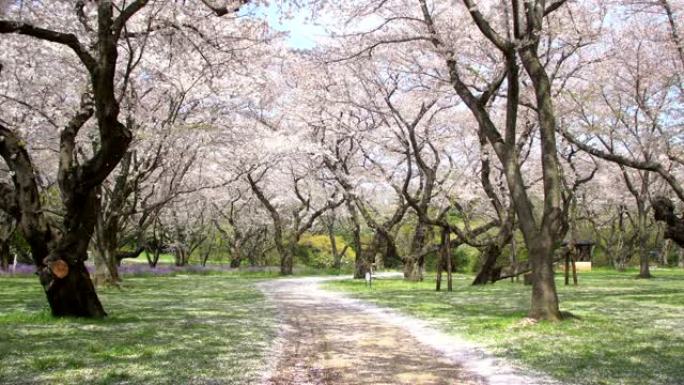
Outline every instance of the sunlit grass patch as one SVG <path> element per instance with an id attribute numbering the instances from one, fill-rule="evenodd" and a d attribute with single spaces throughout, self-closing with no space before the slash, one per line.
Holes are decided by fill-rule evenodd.
<path id="1" fill-rule="evenodd" d="M 485 346 L 496 355 L 507 357 L 570 383 L 596 385 L 684 384 L 684 270 L 657 269 L 653 273 L 656 278 L 649 280 L 637 280 L 635 271 L 620 273 L 613 271 L 602 271 L 580 274 L 580 286 L 564 286 L 560 275 L 557 282 L 562 309 L 580 317 L 557 324 L 543 322 L 532 325 L 520 322 L 526 314 L 529 304 L 530 288 L 518 283 L 503 281 L 483 287 L 470 287 L 470 277 L 459 275 L 452 293 L 434 291 L 434 281 L 430 279 L 420 283 L 412 283 L 397 279 L 378 279 L 370 290 L 360 281 L 334 281 L 326 284 L 328 288 L 349 292 L 356 297 L 394 308 L 420 318 L 435 321 L 435 325 L 450 333 L 462 335 Z"/>
<path id="2" fill-rule="evenodd" d="M 7 384 L 248 384 L 256 382 L 264 360 L 264 354 L 275 334 L 274 310 L 254 286 L 255 281 L 228 275 L 180 275 L 176 276 L 126 278 L 123 289 L 111 288 L 100 290 L 100 296 L 110 316 L 102 321 L 52 318 L 36 278 L 1 278 L 0 284 L 0 383 Z"/>

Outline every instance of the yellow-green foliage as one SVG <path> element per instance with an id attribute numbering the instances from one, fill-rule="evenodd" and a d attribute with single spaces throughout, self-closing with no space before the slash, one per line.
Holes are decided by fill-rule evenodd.
<path id="1" fill-rule="evenodd" d="M 479 269 L 481 264 L 480 257 L 480 251 L 476 248 L 472 247 L 468 245 L 460 245 L 456 250 L 456 270 L 466 272 L 475 272 Z"/>
<path id="2" fill-rule="evenodd" d="M 332 253 L 330 238 L 326 235 L 306 234 L 299 240 L 300 252 L 300 256 L 305 264 L 314 267 L 331 267 L 334 261 Z M 342 265 L 350 265 L 354 263 L 355 257 L 355 253 L 350 245 L 347 249 L 345 254 L 342 258 Z M 345 248 L 346 242 L 341 236 L 335 236 L 337 251 L 339 254 Z"/>

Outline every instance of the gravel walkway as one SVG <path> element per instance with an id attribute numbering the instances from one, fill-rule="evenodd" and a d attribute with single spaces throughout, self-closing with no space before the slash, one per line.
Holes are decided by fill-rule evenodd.
<path id="1" fill-rule="evenodd" d="M 322 281 L 341 278 L 317 278 L 274 279 L 260 284 L 262 290 L 278 307 L 281 328 L 272 356 L 271 367 L 264 376 L 263 385 L 369 384 L 406 385 L 488 384 L 493 385 L 557 385 L 558 383 L 541 375 L 525 372 L 489 355 L 473 344 L 438 331 L 427 322 L 338 293 L 322 290 L 319 285 Z"/>

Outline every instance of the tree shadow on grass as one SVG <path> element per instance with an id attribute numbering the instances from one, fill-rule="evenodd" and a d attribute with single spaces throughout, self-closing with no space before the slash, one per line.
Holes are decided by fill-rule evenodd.
<path id="1" fill-rule="evenodd" d="M 65 384 L 198 384 L 221 383 L 247 384 L 254 382 L 263 360 L 263 356 L 275 332 L 273 311 L 250 281 L 221 277 L 196 276 L 191 278 L 157 277 L 131 279 L 126 290 L 102 290 L 100 296 L 111 316 L 101 320 L 69 319 L 53 319 L 42 305 L 42 309 L 27 308 L 23 302 L 28 297 L 32 303 L 41 303 L 42 295 L 39 288 L 27 290 L 20 296 L 4 300 L 12 305 L 0 310 L 0 323 L 4 326 L 0 332 L 0 383 Z M 16 282 L 7 283 L 3 280 L 0 287 L 17 287 Z M 36 282 L 26 279 L 23 284 L 37 286 Z"/>

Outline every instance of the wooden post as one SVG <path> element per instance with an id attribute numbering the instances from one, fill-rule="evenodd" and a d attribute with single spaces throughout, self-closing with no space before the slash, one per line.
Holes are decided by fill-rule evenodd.
<path id="1" fill-rule="evenodd" d="M 440 292 L 441 288 L 442 269 L 443 261 L 443 252 L 440 252 L 440 257 L 437 263 L 436 287 L 436 291 Z"/>
<path id="2" fill-rule="evenodd" d="M 452 262 L 451 248 L 450 239 L 450 231 L 447 229 L 445 232 L 446 237 L 445 246 L 446 267 L 447 269 L 447 291 L 451 292 L 453 291 L 452 278 L 452 269 L 453 271 Z"/>
<path id="3" fill-rule="evenodd" d="M 564 283 L 566 286 L 569 285 L 569 281 L 570 259 L 570 252 L 568 249 L 565 254 L 565 262 L 564 260 L 565 265 L 564 274 Z M 573 269 L 574 267 L 574 260 L 573 262 Z"/>

